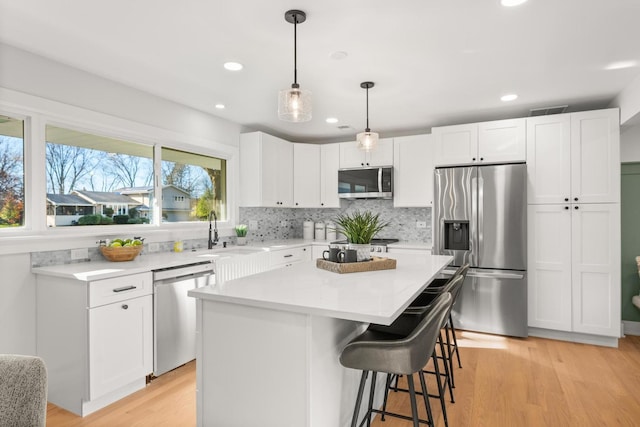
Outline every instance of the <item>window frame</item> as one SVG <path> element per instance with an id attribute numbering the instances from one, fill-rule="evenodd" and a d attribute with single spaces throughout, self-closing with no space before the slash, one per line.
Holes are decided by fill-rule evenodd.
<path id="1" fill-rule="evenodd" d="M 226 163 L 227 220 L 218 223 L 222 235 L 230 235 L 238 214 L 237 199 L 234 195 L 237 191 L 239 178 L 238 167 L 239 147 L 220 143 L 209 139 L 185 134 L 102 113 L 43 99 L 35 99 L 36 106 L 44 105 L 48 108 L 25 107 L 0 99 L 0 114 L 24 121 L 24 201 L 25 211 L 23 227 L 0 230 L 0 254 L 23 251 L 46 250 L 55 245 L 41 242 L 56 242 L 63 236 L 72 240 L 83 240 L 92 245 L 98 236 L 140 234 L 144 236 L 171 236 L 178 230 L 184 230 L 192 234 L 197 231 L 198 238 L 206 238 L 205 225 L 200 221 L 163 223 L 160 219 L 161 206 L 154 210 L 154 216 L 150 224 L 115 225 L 99 225 L 88 227 L 46 227 L 46 175 L 44 171 L 46 164 L 46 142 L 45 133 L 46 125 L 50 125 L 154 147 L 154 188 L 160 195 L 160 155 L 162 147 L 189 152 L 194 154 L 224 159 Z M 55 247 L 63 247 L 73 243 L 66 243 Z M 29 102 L 35 97 L 26 96 Z M 18 98 L 25 96 L 18 93 Z M 6 92 L 0 87 L 0 92 Z"/>

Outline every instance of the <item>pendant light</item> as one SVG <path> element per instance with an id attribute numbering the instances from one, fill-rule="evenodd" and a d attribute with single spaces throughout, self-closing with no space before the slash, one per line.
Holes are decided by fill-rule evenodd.
<path id="1" fill-rule="evenodd" d="M 379 137 L 379 134 L 371 131 L 369 127 L 369 113 L 368 90 L 374 87 L 374 82 L 362 82 L 360 86 L 366 90 L 366 127 L 364 132 L 357 134 L 357 140 L 358 148 L 365 151 L 371 151 L 375 149 L 377 145 Z"/>
<path id="2" fill-rule="evenodd" d="M 294 25 L 294 82 L 289 89 L 279 91 L 278 108 L 278 117 L 282 120 L 292 122 L 305 122 L 311 120 L 312 116 L 311 95 L 311 91 L 300 89 L 297 79 L 297 24 L 305 22 L 306 18 L 305 12 L 298 10 L 290 10 L 285 13 L 285 20 Z"/>

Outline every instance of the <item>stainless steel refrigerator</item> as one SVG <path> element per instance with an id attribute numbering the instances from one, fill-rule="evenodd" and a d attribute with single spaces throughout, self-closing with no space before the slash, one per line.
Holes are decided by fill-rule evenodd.
<path id="1" fill-rule="evenodd" d="M 468 262 L 471 267 L 452 312 L 455 326 L 461 329 L 523 337 L 528 336 L 527 319 L 527 282 L 526 165 L 522 164 L 436 168 L 434 180 L 434 254 L 453 255 L 453 269 Z"/>

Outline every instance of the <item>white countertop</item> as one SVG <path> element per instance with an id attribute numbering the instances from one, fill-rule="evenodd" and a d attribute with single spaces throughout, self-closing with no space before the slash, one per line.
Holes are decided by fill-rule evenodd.
<path id="1" fill-rule="evenodd" d="M 315 261 L 299 263 L 289 267 L 270 271 L 230 281 L 221 286 L 212 286 L 200 288 L 189 291 L 190 296 L 203 299 L 284 311 L 288 311 L 370 323 L 391 324 L 416 296 L 427 286 L 428 282 L 451 262 L 452 257 L 448 256 L 419 255 L 405 258 L 397 263 L 397 269 L 345 274 L 339 274 L 316 268 Z"/>

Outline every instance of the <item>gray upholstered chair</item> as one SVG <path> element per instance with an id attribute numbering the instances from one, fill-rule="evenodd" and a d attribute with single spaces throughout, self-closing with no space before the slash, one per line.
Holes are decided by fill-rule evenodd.
<path id="1" fill-rule="evenodd" d="M 45 426 L 46 422 L 47 394 L 47 374 L 45 364 L 41 358 L 32 356 L 13 355 L 1 354 L 0 359 L 0 427 L 34 427 Z"/>

